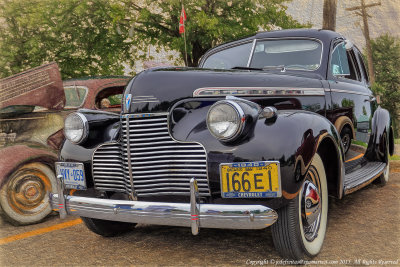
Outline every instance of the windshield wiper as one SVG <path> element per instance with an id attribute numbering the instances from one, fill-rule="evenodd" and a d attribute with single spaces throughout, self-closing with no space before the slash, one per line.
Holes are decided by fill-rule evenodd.
<path id="1" fill-rule="evenodd" d="M 246 67 L 238 66 L 234 66 L 236 67 L 232 67 L 231 69 L 246 70 L 262 70 L 264 69 L 260 68 Z"/>
<path id="2" fill-rule="evenodd" d="M 277 69 L 281 71 L 281 72 L 285 72 L 286 70 L 285 66 L 283 65 L 279 65 L 277 66 L 265 66 L 262 68 L 247 67 L 237 66 L 231 68 L 231 69 L 246 70 L 266 70 L 264 71 L 271 70 L 275 70 Z"/>
<path id="3" fill-rule="evenodd" d="M 278 65 L 276 66 L 265 66 L 261 69 L 264 70 L 273 70 L 278 69 L 282 71 L 280 72 L 285 72 L 286 70 L 285 65 Z"/>

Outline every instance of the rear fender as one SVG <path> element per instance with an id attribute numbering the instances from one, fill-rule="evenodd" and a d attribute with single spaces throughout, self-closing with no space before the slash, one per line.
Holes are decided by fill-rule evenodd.
<path id="1" fill-rule="evenodd" d="M 389 146 L 389 153 L 393 154 L 394 149 L 394 145 L 393 133 L 391 127 L 391 121 L 389 112 L 385 109 L 379 107 L 374 113 L 371 124 L 372 124 L 371 134 L 369 140 L 368 146 L 364 157 L 370 161 L 379 161 L 384 162 L 388 159 L 385 158 L 385 152 L 386 146 Z M 386 136 L 386 141 L 384 137 L 384 136 Z"/>

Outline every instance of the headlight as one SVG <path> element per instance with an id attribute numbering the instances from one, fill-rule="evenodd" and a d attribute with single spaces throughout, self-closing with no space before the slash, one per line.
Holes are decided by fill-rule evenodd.
<path id="1" fill-rule="evenodd" d="M 86 140 L 86 139 L 88 135 L 88 122 L 86 118 L 83 114 L 79 113 L 72 113 L 66 117 L 64 125 L 64 131 L 65 137 L 73 143 L 77 144 L 81 143 Z"/>
<path id="2" fill-rule="evenodd" d="M 224 141 L 229 141 L 234 139 L 240 135 L 242 131 L 245 119 L 245 115 L 242 108 L 238 104 L 233 101 L 226 100 L 228 101 L 220 101 L 214 104 L 209 110 L 207 116 L 207 126 L 213 136 L 214 135 L 217 139 Z"/>

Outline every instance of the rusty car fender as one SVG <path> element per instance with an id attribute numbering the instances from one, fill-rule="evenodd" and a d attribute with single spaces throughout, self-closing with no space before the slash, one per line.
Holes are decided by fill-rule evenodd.
<path id="1" fill-rule="evenodd" d="M 39 162 L 43 163 L 47 165 L 54 170 L 54 163 L 57 159 L 57 153 L 50 151 L 48 148 L 35 145 L 35 147 L 31 145 L 23 144 L 19 144 L 15 145 L 9 146 L 0 149 L 1 158 L 0 156 L 0 188 L 6 183 L 9 176 L 22 165 L 27 163 L 34 162 Z"/>

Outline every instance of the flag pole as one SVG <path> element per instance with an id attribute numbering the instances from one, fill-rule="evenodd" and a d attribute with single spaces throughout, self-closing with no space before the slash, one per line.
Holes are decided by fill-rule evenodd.
<path id="1" fill-rule="evenodd" d="M 187 50 L 186 38 L 186 34 L 185 19 L 183 19 L 184 33 L 183 31 L 184 40 L 185 56 L 185 64 L 187 68 L 188 66 Z M 182 11 L 183 9 L 184 11 L 183 0 L 181 2 L 182 7 Z"/>

